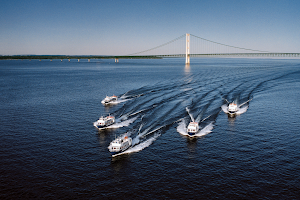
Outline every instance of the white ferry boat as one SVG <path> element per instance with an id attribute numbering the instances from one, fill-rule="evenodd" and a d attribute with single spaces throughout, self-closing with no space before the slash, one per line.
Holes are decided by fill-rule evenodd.
<path id="1" fill-rule="evenodd" d="M 238 107 L 236 103 L 233 102 L 229 104 L 228 107 L 228 112 L 229 116 L 234 116 L 238 110 L 239 107 Z"/>
<path id="2" fill-rule="evenodd" d="M 191 136 L 195 135 L 199 130 L 199 124 L 196 122 L 190 122 L 187 128 L 188 135 Z"/>
<path id="3" fill-rule="evenodd" d="M 107 96 L 100 102 L 105 105 L 106 105 L 117 102 L 118 98 L 118 97 L 114 95 L 112 96 Z"/>
<path id="4" fill-rule="evenodd" d="M 108 148 L 113 157 L 116 156 L 121 153 L 128 149 L 132 144 L 132 138 L 127 136 L 128 135 L 125 134 L 121 135 L 111 142 Z"/>
<path id="5" fill-rule="evenodd" d="M 114 116 L 110 116 L 110 115 L 106 117 L 101 116 L 95 123 L 94 121 L 94 126 L 99 129 L 104 128 L 115 123 L 115 118 Z"/>

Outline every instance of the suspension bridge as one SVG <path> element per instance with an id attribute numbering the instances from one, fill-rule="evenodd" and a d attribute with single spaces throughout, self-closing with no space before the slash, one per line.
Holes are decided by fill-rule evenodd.
<path id="1" fill-rule="evenodd" d="M 113 55 L 105 56 L 93 55 L 89 56 L 53 55 L 26 55 L 22 56 L 18 55 L 12 56 L 0 56 L 0 59 L 40 59 L 38 60 L 47 59 L 60 59 L 61 61 L 64 59 L 78 59 L 78 63 L 82 59 L 88 59 L 89 62 L 91 58 L 92 59 L 113 59 L 117 62 L 119 62 L 119 59 L 150 59 L 173 58 L 185 58 L 185 63 L 190 65 L 190 57 L 233 57 L 231 58 L 239 57 L 277 57 L 296 58 L 300 58 L 300 53 L 295 53 L 273 52 L 265 51 L 234 46 L 213 41 L 191 34 L 187 33 L 176 38 L 170 41 L 152 48 L 137 52 L 125 55 Z"/>

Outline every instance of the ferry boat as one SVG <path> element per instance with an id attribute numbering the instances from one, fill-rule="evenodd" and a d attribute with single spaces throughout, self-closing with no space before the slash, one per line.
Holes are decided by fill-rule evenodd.
<path id="1" fill-rule="evenodd" d="M 118 99 L 118 97 L 114 95 L 112 96 L 107 96 L 100 102 L 105 105 L 106 105 L 116 102 Z"/>
<path id="2" fill-rule="evenodd" d="M 110 115 L 106 117 L 101 116 L 95 123 L 94 121 L 94 126 L 99 129 L 104 128 L 115 123 L 115 118 L 114 116 L 110 116 Z"/>
<path id="3" fill-rule="evenodd" d="M 233 102 L 229 104 L 228 107 L 228 112 L 229 116 L 234 116 L 238 110 L 238 107 L 236 103 Z"/>
<path id="4" fill-rule="evenodd" d="M 111 142 L 109 146 L 108 147 L 109 150 L 112 155 L 112 157 L 116 156 L 128 149 L 132 144 L 132 138 L 127 136 L 128 135 L 125 134 L 121 135 Z"/>
<path id="5" fill-rule="evenodd" d="M 191 136 L 195 135 L 199 130 L 199 124 L 196 122 L 190 122 L 187 128 L 188 135 Z"/>

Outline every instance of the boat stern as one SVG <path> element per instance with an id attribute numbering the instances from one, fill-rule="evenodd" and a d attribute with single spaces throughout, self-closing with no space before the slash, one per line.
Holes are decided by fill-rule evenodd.
<path id="1" fill-rule="evenodd" d="M 228 106 L 228 114 L 230 117 L 234 117 L 235 116 L 237 111 L 238 111 L 238 107 L 237 104 L 233 103 L 230 103 Z"/>
<path id="2" fill-rule="evenodd" d="M 198 132 L 199 128 L 199 124 L 196 122 L 190 122 L 187 128 L 187 132 L 189 136 L 193 136 Z"/>

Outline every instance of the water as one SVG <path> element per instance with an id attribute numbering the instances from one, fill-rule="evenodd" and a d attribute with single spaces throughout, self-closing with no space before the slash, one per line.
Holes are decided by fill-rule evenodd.
<path id="1" fill-rule="evenodd" d="M 0 141 L 1 150 L 0 157 L 0 199 L 72 199 L 76 198 L 93 199 L 184 199 L 298 199 L 300 195 L 300 153 L 300 102 L 300 61 L 280 59 L 194 59 L 189 67 L 185 67 L 183 59 L 144 60 L 120 60 L 120 64 L 109 60 L 71 62 L 63 61 L 0 61 L 0 114 L 1 118 Z M 110 142 L 117 136 L 127 132 L 133 138 L 135 146 L 120 156 L 112 158 L 107 148 Z M 119 122 L 109 129 L 99 131 L 93 127 L 93 122 L 103 115 L 115 115 Z M 223 99 L 240 104 L 249 100 L 236 117 L 230 118 L 224 113 L 222 107 L 227 102 Z M 189 138 L 186 133 L 186 125 L 193 120 L 200 122 L 201 129 L 194 138 Z M 106 108 L 100 103 L 105 95 L 118 95 L 121 103 Z"/>

